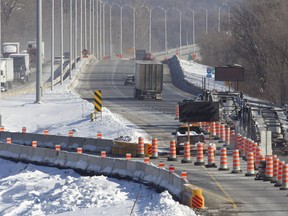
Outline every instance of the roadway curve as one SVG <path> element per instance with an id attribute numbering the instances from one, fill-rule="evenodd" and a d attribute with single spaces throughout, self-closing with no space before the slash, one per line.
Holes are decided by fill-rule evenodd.
<path id="1" fill-rule="evenodd" d="M 133 99 L 133 86 L 124 86 L 123 78 L 128 74 L 134 74 L 134 61 L 116 61 L 102 61 L 91 63 L 86 71 L 82 72 L 79 76 L 79 84 L 76 89 L 82 98 L 93 101 L 93 92 L 96 88 L 102 90 L 103 98 L 103 105 L 108 108 L 113 112 L 121 115 L 144 130 L 153 137 L 157 137 L 160 142 L 159 146 L 163 148 L 168 148 L 169 144 L 170 134 L 179 124 L 178 120 L 174 120 L 176 103 L 184 98 L 191 97 L 191 95 L 174 87 L 169 80 L 169 71 L 166 67 L 163 95 L 163 101 L 138 101 Z M 253 177 L 245 177 L 246 167 L 245 161 L 241 160 L 241 167 L 244 173 L 238 174 L 231 174 L 232 162 L 232 157 L 228 155 L 228 167 L 230 167 L 230 171 L 218 171 L 219 163 L 219 156 L 216 154 L 215 159 L 218 168 L 206 168 L 203 166 L 196 166 L 193 164 L 181 163 L 182 157 L 178 156 L 178 161 L 168 163 L 174 164 L 177 172 L 184 171 L 188 171 L 188 179 L 191 184 L 203 188 L 203 192 L 205 199 L 205 205 L 209 208 L 202 212 L 208 215 L 288 215 L 288 202 L 287 191 L 276 188 L 269 182 L 255 181 Z M 167 156 L 162 156 L 152 162 L 156 164 L 160 161 L 167 161 Z M 222 146 L 218 142 L 217 147 Z M 192 157 L 193 162 L 196 160 Z M 207 156 L 204 160 L 207 161 Z"/>

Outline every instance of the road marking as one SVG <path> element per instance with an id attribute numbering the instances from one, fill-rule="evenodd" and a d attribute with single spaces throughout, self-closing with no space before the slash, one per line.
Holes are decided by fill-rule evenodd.
<path id="1" fill-rule="evenodd" d="M 227 192 L 226 192 L 222 186 L 213 175 L 209 173 L 207 169 L 204 166 L 203 168 L 206 172 L 212 179 L 216 184 L 221 191 L 222 191 L 226 198 L 224 199 L 226 200 L 232 204 L 233 208 L 238 208 L 238 207 L 231 195 Z M 223 197 L 216 194 L 214 194 L 215 196 L 219 197 Z M 213 193 L 209 192 L 211 196 L 212 195 L 213 195 Z"/>

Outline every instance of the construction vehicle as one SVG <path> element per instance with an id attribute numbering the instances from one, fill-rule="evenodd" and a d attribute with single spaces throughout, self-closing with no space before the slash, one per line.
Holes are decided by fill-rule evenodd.
<path id="1" fill-rule="evenodd" d="M 34 67 L 36 66 L 37 58 L 37 41 L 28 41 L 27 46 L 27 52 L 29 55 L 31 66 Z M 44 42 L 42 42 L 42 60 L 44 63 Z"/>
<path id="2" fill-rule="evenodd" d="M 30 75 L 30 69 L 29 58 L 29 54 L 25 53 L 20 53 L 18 54 L 11 54 L 10 57 L 13 58 L 14 74 L 14 79 L 15 81 L 19 81 L 23 83 L 29 82 L 28 81 L 28 79 Z"/>
<path id="3" fill-rule="evenodd" d="M 2 58 L 1 61 L 1 76 L 0 78 L 1 82 L 1 86 L 4 90 L 6 87 L 6 92 L 7 90 L 12 88 L 12 84 L 14 80 L 14 74 L 13 59 L 11 58 Z"/>
<path id="4" fill-rule="evenodd" d="M 3 58 L 7 58 L 11 55 L 9 54 L 15 54 L 19 53 L 20 47 L 20 43 L 18 42 L 6 42 L 2 44 L 2 56 Z"/>
<path id="5" fill-rule="evenodd" d="M 203 146 L 204 151 L 207 151 L 208 147 L 206 143 L 205 144 L 205 139 L 204 134 L 205 132 L 200 126 L 196 125 L 190 124 L 190 133 L 189 131 L 190 137 L 190 151 L 196 151 L 197 149 L 197 143 L 201 142 L 202 143 L 204 144 L 204 148 Z M 188 143 L 188 124 L 181 124 L 176 130 L 176 131 L 171 134 L 175 137 L 176 143 L 176 154 L 180 154 L 182 150 L 183 152 L 184 150 L 184 145 L 187 141 Z"/>
<path id="6" fill-rule="evenodd" d="M 161 63 L 155 63 L 143 61 L 136 61 L 135 72 L 135 78 L 134 76 L 135 81 L 134 98 L 137 99 L 143 100 L 145 99 L 149 99 L 162 100 L 163 80 L 163 64 Z"/>

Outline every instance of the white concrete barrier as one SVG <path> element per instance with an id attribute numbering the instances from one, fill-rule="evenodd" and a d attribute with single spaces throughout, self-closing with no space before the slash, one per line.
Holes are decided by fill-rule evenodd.
<path id="1" fill-rule="evenodd" d="M 133 161 L 121 159 L 109 158 L 102 158 L 98 156 L 83 154 L 78 154 L 74 152 L 61 151 L 57 151 L 54 149 L 50 149 L 37 147 L 37 148 L 15 144 L 0 143 L 0 156 L 13 159 L 35 162 L 46 165 L 53 165 L 59 167 L 76 169 L 91 173 L 125 177 L 129 177 L 138 181 L 155 185 L 166 189 L 171 193 L 179 198 L 183 188 L 183 184 L 188 183 L 183 180 L 178 175 L 170 173 L 165 169 L 156 167 L 154 164 L 146 164 L 141 161 Z"/>
<path id="2" fill-rule="evenodd" d="M 86 170 L 86 171 L 91 172 L 100 173 L 101 169 L 102 160 L 103 158 L 93 156 L 89 155 L 87 156 L 88 158 L 88 164 Z"/>

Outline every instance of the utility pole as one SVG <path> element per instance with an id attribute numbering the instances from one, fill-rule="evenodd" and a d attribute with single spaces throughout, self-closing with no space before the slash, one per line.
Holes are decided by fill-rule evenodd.
<path id="1" fill-rule="evenodd" d="M 63 82 L 63 62 L 64 64 L 63 57 L 63 0 L 61 0 L 60 3 L 61 4 L 60 9 L 60 18 L 61 16 L 60 21 L 60 57 L 61 61 L 60 70 L 60 83 L 62 86 Z"/>
<path id="2" fill-rule="evenodd" d="M 70 32 L 69 35 L 70 33 L 69 40 L 69 53 L 70 51 L 69 60 L 69 79 L 72 79 L 72 68 L 73 52 L 73 40 L 72 33 L 73 35 L 72 30 L 72 2 L 73 4 L 72 0 L 70 0 L 70 17 L 69 32 Z"/>

